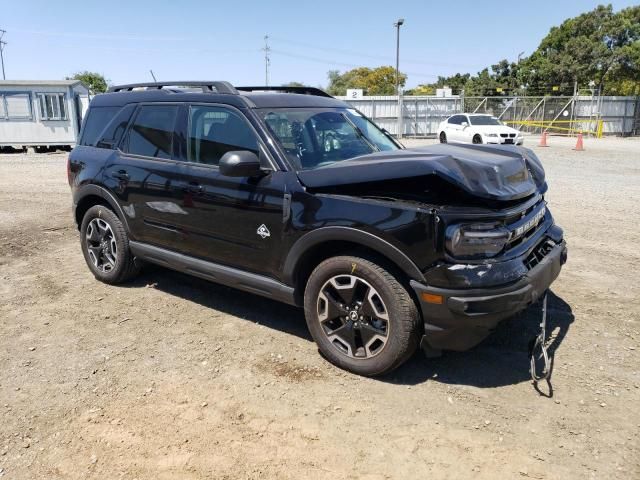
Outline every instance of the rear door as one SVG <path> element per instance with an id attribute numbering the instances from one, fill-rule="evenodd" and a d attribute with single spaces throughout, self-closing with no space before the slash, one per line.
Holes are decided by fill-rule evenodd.
<path id="1" fill-rule="evenodd" d="M 185 133 L 187 156 L 182 184 L 184 189 L 190 192 L 180 206 L 186 213 L 184 217 L 184 246 L 192 256 L 258 273 L 271 274 L 276 271 L 280 258 L 280 242 L 283 232 L 283 206 L 285 202 L 285 173 L 276 169 L 268 151 L 263 142 L 243 112 L 228 105 L 194 104 L 189 107 Z M 258 178 L 228 177 L 220 174 L 218 165 L 221 158 L 227 151 L 250 150 L 260 157 L 265 172 Z"/>
<path id="2" fill-rule="evenodd" d="M 183 236 L 181 229 L 186 213 L 182 205 L 185 194 L 183 188 L 184 164 L 181 160 L 181 143 L 177 136 L 175 129 L 182 108 L 179 104 L 163 103 L 138 105 L 126 132 L 112 158 L 105 168 L 104 182 L 115 195 L 127 217 L 131 239 L 178 251 L 182 250 Z"/>

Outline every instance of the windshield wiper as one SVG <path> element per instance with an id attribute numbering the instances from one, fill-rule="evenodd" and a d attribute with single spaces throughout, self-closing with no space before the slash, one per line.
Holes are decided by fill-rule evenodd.
<path id="1" fill-rule="evenodd" d="M 380 148 L 369 140 L 361 129 L 350 119 L 343 113 L 339 114 L 350 124 L 355 131 L 358 136 L 374 151 L 380 152 Z"/>

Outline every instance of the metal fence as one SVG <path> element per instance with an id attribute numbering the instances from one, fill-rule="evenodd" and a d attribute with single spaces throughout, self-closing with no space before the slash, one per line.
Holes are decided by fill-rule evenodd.
<path id="1" fill-rule="evenodd" d="M 640 135 L 640 97 L 606 96 L 581 96 L 535 97 L 531 96 L 513 97 L 466 97 L 404 96 L 399 99 L 397 96 L 372 96 L 359 99 L 341 98 L 394 135 L 401 130 L 404 136 L 423 137 L 435 136 L 439 123 L 451 115 L 458 113 L 484 113 L 493 115 L 521 130 L 538 133 L 546 129 L 555 133 L 563 133 L 563 128 L 544 127 L 540 125 L 570 125 L 571 129 L 564 129 L 565 133 L 573 131 L 596 132 L 599 127 L 604 135 Z M 400 123 L 397 115 L 401 109 L 402 118 Z"/>

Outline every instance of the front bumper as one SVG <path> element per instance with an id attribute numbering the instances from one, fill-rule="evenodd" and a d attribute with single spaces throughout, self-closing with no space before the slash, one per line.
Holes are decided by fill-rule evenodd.
<path id="1" fill-rule="evenodd" d="M 523 145 L 524 139 L 522 136 L 505 138 L 503 137 L 491 137 L 484 135 L 483 136 L 484 143 L 489 144 L 500 144 L 498 145 L 508 144 Z"/>
<path id="2" fill-rule="evenodd" d="M 549 287 L 559 274 L 562 266 L 567 260 L 567 249 L 565 241 L 560 241 L 542 259 L 539 263 L 516 281 L 506 286 L 493 286 L 489 288 L 451 289 L 430 286 L 411 280 L 411 284 L 419 301 L 424 321 L 425 332 L 422 341 L 422 346 L 438 350 L 467 350 L 482 341 L 500 321 L 517 313 L 536 301 Z M 442 296 L 442 303 L 428 303 L 422 294 Z"/>

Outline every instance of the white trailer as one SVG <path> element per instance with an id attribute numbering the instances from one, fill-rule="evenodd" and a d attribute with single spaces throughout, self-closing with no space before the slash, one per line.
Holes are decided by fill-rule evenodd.
<path id="1" fill-rule="evenodd" d="M 71 147 L 75 146 L 80 130 L 82 119 L 90 100 L 88 88 L 78 80 L 46 81 L 14 80 L 0 81 L 0 149 L 8 147 L 16 149 L 34 148 L 39 149 L 50 147 Z"/>

